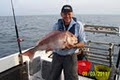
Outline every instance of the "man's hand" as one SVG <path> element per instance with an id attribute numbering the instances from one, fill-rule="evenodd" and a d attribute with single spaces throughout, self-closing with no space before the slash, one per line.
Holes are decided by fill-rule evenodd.
<path id="1" fill-rule="evenodd" d="M 83 48 L 84 46 L 84 42 L 79 42 L 79 43 L 72 45 L 70 44 L 66 45 L 66 48 L 70 49 L 71 48 Z"/>
<path id="2" fill-rule="evenodd" d="M 69 45 L 65 45 L 67 46 L 65 48 L 71 49 L 69 48 L 75 48 L 76 47 L 76 43 L 75 45 L 67 44 Z"/>

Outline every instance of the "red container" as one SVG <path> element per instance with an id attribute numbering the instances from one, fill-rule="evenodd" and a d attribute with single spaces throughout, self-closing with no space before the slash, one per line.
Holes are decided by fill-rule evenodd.
<path id="1" fill-rule="evenodd" d="M 81 74 L 82 75 L 88 72 L 89 72 L 91 66 L 91 62 L 84 60 L 80 60 L 77 62 L 78 68 L 78 74 Z"/>

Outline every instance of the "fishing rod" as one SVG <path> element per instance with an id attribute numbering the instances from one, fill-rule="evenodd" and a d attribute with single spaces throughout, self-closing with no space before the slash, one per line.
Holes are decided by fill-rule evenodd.
<path id="1" fill-rule="evenodd" d="M 19 63 L 23 64 L 21 63 L 23 63 L 23 59 L 21 54 L 22 54 L 20 42 L 21 42 L 21 38 L 20 40 L 19 35 L 17 27 L 15 14 L 14 10 L 13 1 L 11 0 L 12 11 L 14 20 L 15 28 L 17 41 L 18 42 L 19 54 L 20 52 L 19 57 Z"/>

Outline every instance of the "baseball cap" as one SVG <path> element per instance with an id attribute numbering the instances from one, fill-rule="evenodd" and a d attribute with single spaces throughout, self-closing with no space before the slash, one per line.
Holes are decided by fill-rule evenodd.
<path id="1" fill-rule="evenodd" d="M 61 12 L 64 12 L 62 13 L 67 12 L 73 12 L 73 10 L 71 6 L 69 5 L 64 5 L 61 10 Z"/>

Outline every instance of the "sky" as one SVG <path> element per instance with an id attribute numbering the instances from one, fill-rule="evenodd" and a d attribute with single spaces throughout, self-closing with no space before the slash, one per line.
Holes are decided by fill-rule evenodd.
<path id="1" fill-rule="evenodd" d="M 120 0 L 13 0 L 13 2 L 16 16 L 17 15 L 44 15 L 48 14 L 46 15 L 53 14 L 60 14 L 61 9 L 64 4 L 70 4 L 73 8 L 74 14 L 109 14 L 120 15 Z M 11 0 L 0 0 L 0 16 L 8 16 L 12 15 L 11 2 Z"/>

